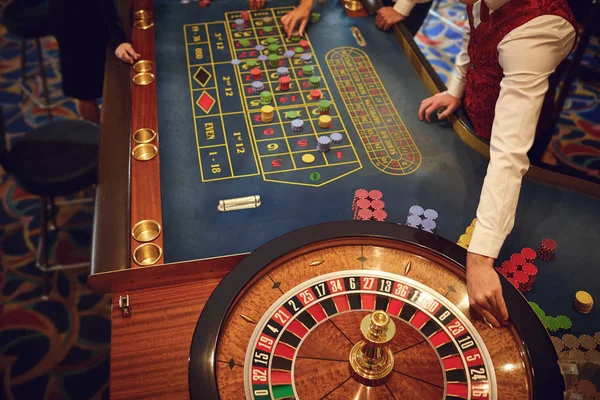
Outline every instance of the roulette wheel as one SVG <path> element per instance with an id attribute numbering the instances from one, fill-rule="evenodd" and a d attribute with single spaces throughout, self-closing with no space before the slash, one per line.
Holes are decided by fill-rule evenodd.
<path id="1" fill-rule="evenodd" d="M 396 224 L 367 221 L 348 221 L 316 225 L 288 233 L 258 248 L 230 272 L 213 292 L 199 317 L 191 345 L 189 365 L 189 392 L 193 399 L 563 399 L 564 383 L 550 337 L 524 297 L 502 277 L 503 291 L 511 318 L 509 326 L 495 329 L 469 308 L 464 269 L 466 252 L 453 243 L 432 234 Z"/>

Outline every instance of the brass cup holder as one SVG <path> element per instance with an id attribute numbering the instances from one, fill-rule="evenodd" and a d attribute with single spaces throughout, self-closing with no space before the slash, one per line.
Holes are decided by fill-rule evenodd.
<path id="1" fill-rule="evenodd" d="M 133 78 L 133 82 L 138 85 L 143 86 L 151 84 L 155 79 L 155 75 L 149 72 L 140 72 L 142 73 L 137 73 Z"/>
<path id="2" fill-rule="evenodd" d="M 133 158 L 139 161 L 146 161 L 150 160 L 155 157 L 158 152 L 157 147 L 151 144 L 145 143 L 140 144 L 133 148 L 132 153 Z"/>
<path id="3" fill-rule="evenodd" d="M 153 129 L 147 128 L 141 128 L 134 132 L 133 137 L 133 139 L 136 143 L 141 144 L 150 143 L 156 138 L 157 134 Z"/>
<path id="4" fill-rule="evenodd" d="M 353 12 L 362 10 L 363 8 L 363 6 L 361 2 L 356 0 L 350 0 L 346 2 L 345 1 L 344 7 L 348 10 Z"/>
<path id="5" fill-rule="evenodd" d="M 139 246 L 134 250 L 133 255 L 133 260 L 137 265 L 142 266 L 148 266 L 153 265 L 158 262 L 162 255 L 162 249 L 158 245 L 151 243 L 144 243 Z"/>
<path id="6" fill-rule="evenodd" d="M 134 23 L 134 27 L 139 30 L 145 30 L 150 28 L 155 24 L 150 20 L 139 20 Z"/>
<path id="7" fill-rule="evenodd" d="M 161 225 L 157 221 L 151 220 L 143 220 L 136 223 L 133 227 L 131 232 L 134 239 L 139 242 L 150 242 L 157 238 L 161 232 Z"/>
<path id="8" fill-rule="evenodd" d="M 133 70 L 137 73 L 148 72 L 153 70 L 154 66 L 153 62 L 149 60 L 141 60 L 136 62 L 133 66 Z"/>
<path id="9" fill-rule="evenodd" d="M 146 20 L 151 18 L 152 16 L 151 12 L 150 11 L 141 9 L 141 10 L 136 11 L 134 14 L 134 19 L 137 20 Z"/>

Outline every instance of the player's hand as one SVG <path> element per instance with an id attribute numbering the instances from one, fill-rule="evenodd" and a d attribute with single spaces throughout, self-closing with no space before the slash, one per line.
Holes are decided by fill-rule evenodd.
<path id="1" fill-rule="evenodd" d="M 446 91 L 437 94 L 422 101 L 419 111 L 419 121 L 424 119 L 428 122 L 431 122 L 431 115 L 444 107 L 446 109 L 438 114 L 438 119 L 442 120 L 446 118 L 460 107 L 461 102 L 460 98 L 454 97 Z"/>
<path id="2" fill-rule="evenodd" d="M 499 327 L 508 323 L 508 311 L 502 293 L 502 289 L 499 277 L 493 266 L 494 259 L 486 256 L 468 252 L 467 255 L 467 288 L 470 305 L 495 327 Z"/>
<path id="3" fill-rule="evenodd" d="M 249 0 L 249 9 L 254 10 L 261 9 L 263 8 L 265 4 L 265 0 Z"/>
<path id="4" fill-rule="evenodd" d="M 377 27 L 382 30 L 387 31 L 394 25 L 404 20 L 406 17 L 393 9 L 393 7 L 383 7 L 378 10 L 375 21 Z"/>
<path id="5" fill-rule="evenodd" d="M 287 39 L 291 38 L 292 34 L 298 24 L 299 26 L 298 31 L 301 37 L 302 36 L 308 21 L 310 13 L 312 6 L 301 3 L 298 7 L 291 11 L 283 17 L 282 17 L 281 21 L 285 30 L 287 34 Z"/>
<path id="6" fill-rule="evenodd" d="M 115 51 L 115 55 L 121 60 L 128 63 L 133 64 L 134 60 L 138 60 L 140 58 L 140 54 L 137 53 L 129 43 L 121 43 Z"/>

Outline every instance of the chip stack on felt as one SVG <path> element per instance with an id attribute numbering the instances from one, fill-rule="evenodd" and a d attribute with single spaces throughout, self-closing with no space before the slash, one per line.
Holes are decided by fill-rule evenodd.
<path id="1" fill-rule="evenodd" d="M 525 248 L 520 251 L 522 252 L 512 254 L 509 260 L 503 262 L 497 271 L 507 278 L 515 288 L 522 292 L 526 292 L 531 290 L 538 273 L 538 269 L 533 263 L 536 257 L 536 253 L 530 248 Z"/>
<path id="2" fill-rule="evenodd" d="M 368 191 L 365 189 L 357 189 L 355 192 L 352 204 L 352 209 L 355 220 L 372 220 L 384 222 L 388 216 L 384 209 L 385 205 L 382 199 L 383 195 L 381 191 L 377 190 L 372 190 Z"/>
<path id="3" fill-rule="evenodd" d="M 535 312 L 543 323 L 548 331 L 554 333 L 560 331 L 560 330 L 565 331 L 569 330 L 572 326 L 572 322 L 567 316 L 561 315 L 554 317 L 548 315 L 543 311 L 539 305 L 533 302 L 529 302 L 530 305 Z"/>
<path id="4" fill-rule="evenodd" d="M 570 360 L 580 362 L 585 362 L 600 363 L 600 332 L 598 332 L 593 335 L 584 334 L 578 337 L 569 333 L 565 334 L 560 338 L 555 336 L 551 336 L 552 341 L 555 348 L 561 361 L 566 361 Z"/>
<path id="5" fill-rule="evenodd" d="M 424 209 L 419 205 L 414 205 L 409 208 L 406 223 L 406 225 L 411 227 L 420 229 L 431 233 L 435 233 L 436 225 L 436 220 L 438 216 L 437 210 L 429 209 Z"/>
<path id="6" fill-rule="evenodd" d="M 464 234 L 461 235 L 457 243 L 457 244 L 467 250 L 471 240 L 471 238 L 478 218 L 474 218 L 472 221 L 471 225 L 467 226 L 465 230 Z"/>

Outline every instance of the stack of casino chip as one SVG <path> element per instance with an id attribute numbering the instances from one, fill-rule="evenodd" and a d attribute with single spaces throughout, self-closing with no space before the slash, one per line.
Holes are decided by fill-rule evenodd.
<path id="1" fill-rule="evenodd" d="M 241 11 L 240 14 L 240 18 L 244 20 L 245 21 L 249 21 L 249 11 Z"/>
<path id="2" fill-rule="evenodd" d="M 292 49 L 288 49 L 288 50 L 284 52 L 284 57 L 289 59 L 294 57 L 295 53 Z"/>
<path id="3" fill-rule="evenodd" d="M 310 45 L 308 41 L 306 40 L 300 40 L 298 44 L 305 51 L 309 49 L 310 47 Z"/>
<path id="4" fill-rule="evenodd" d="M 594 302 L 592 296 L 588 292 L 584 291 L 578 291 L 575 296 L 574 306 L 577 311 L 583 314 L 589 314 L 593 307 Z"/>
<path id="5" fill-rule="evenodd" d="M 327 100 L 320 100 L 318 106 L 318 110 L 319 114 L 323 115 L 327 115 L 330 114 L 331 106 L 331 102 Z"/>
<path id="6" fill-rule="evenodd" d="M 327 136 L 319 136 L 318 138 L 318 142 L 317 149 L 321 152 L 325 152 L 329 151 L 331 142 L 332 142 L 330 138 Z"/>
<path id="7" fill-rule="evenodd" d="M 268 26 L 272 24 L 273 23 L 273 19 L 274 18 L 266 16 L 268 17 L 263 17 L 262 21 L 263 23 L 263 25 Z"/>
<path id="8" fill-rule="evenodd" d="M 302 69 L 302 74 L 305 76 L 312 76 L 313 74 L 313 66 L 311 65 L 305 65 Z"/>
<path id="9" fill-rule="evenodd" d="M 342 143 L 343 137 L 343 136 L 341 133 L 337 132 L 334 133 L 333 133 L 329 136 L 333 143 L 334 144 L 338 144 Z"/>
<path id="10" fill-rule="evenodd" d="M 554 317 L 548 315 L 543 311 L 539 305 L 535 303 L 530 301 L 529 304 L 548 331 L 553 332 L 558 332 L 559 330 L 568 331 L 572 326 L 572 322 L 567 316 L 561 315 Z"/>
<path id="11" fill-rule="evenodd" d="M 525 258 L 526 262 L 531 263 L 533 263 L 536 258 L 536 251 L 531 248 L 523 248 L 521 252 L 521 253 Z"/>
<path id="12" fill-rule="evenodd" d="M 257 60 L 253 59 L 247 59 L 245 62 L 246 67 L 252 69 L 258 66 Z"/>
<path id="13" fill-rule="evenodd" d="M 584 334 L 578 337 L 568 333 L 563 335 L 561 339 L 555 336 L 550 337 L 561 361 L 574 361 L 584 365 L 578 365 L 579 369 L 579 378 L 593 377 L 598 371 L 600 367 L 600 331 L 593 335 Z M 578 383 L 577 387 L 581 390 L 581 382 L 589 382 L 585 379 Z M 586 397 L 582 399 L 594 399 L 594 397 Z"/>
<path id="14" fill-rule="evenodd" d="M 435 233 L 436 225 L 435 221 L 431 219 L 427 219 L 427 218 L 423 220 L 421 226 L 423 231 L 425 231 L 431 233 Z"/>
<path id="15" fill-rule="evenodd" d="M 271 26 L 263 26 L 263 28 L 262 28 L 265 33 L 271 33 L 273 31 L 273 27 Z"/>
<path id="16" fill-rule="evenodd" d="M 268 49 L 269 53 L 272 54 L 277 54 L 280 48 L 281 47 L 277 44 L 276 44 L 272 43 L 274 44 L 269 44 Z"/>
<path id="17" fill-rule="evenodd" d="M 235 23 L 235 27 L 236 31 L 243 31 L 245 26 L 245 22 L 244 19 L 239 18 L 241 19 L 237 19 L 233 22 Z"/>
<path id="18" fill-rule="evenodd" d="M 268 91 L 262 91 L 260 95 L 260 103 L 263 105 L 267 105 L 271 103 L 273 98 L 272 93 Z"/>
<path id="19" fill-rule="evenodd" d="M 320 90 L 316 89 L 310 91 L 310 98 L 313 100 L 320 100 L 321 96 L 322 96 L 322 92 Z"/>
<path id="20" fill-rule="evenodd" d="M 268 57 L 268 59 L 270 66 L 274 68 L 278 66 L 279 64 L 279 56 L 276 54 L 270 54 Z"/>
<path id="21" fill-rule="evenodd" d="M 475 227 L 478 218 L 474 218 L 471 224 L 472 225 L 467 226 L 465 230 L 464 234 L 461 235 L 457 243 L 457 244 L 465 249 L 468 249 Z"/>
<path id="22" fill-rule="evenodd" d="M 537 257 L 544 261 L 549 261 L 554 255 L 555 251 L 557 247 L 557 243 L 553 240 L 548 238 L 542 240 L 537 252 Z"/>
<path id="23" fill-rule="evenodd" d="M 528 261 L 529 260 L 533 261 L 532 257 L 526 258 L 521 251 L 521 253 L 512 254 L 509 260 L 503 262 L 500 268 L 497 268 L 497 271 L 507 278 L 520 292 L 526 292 L 531 290 L 538 273 L 538 269 L 533 263 Z M 529 252 L 525 251 L 525 255 Z"/>
<path id="24" fill-rule="evenodd" d="M 291 79 L 289 76 L 281 76 L 278 80 L 279 85 L 279 89 L 284 92 L 289 90 L 290 89 L 290 85 Z"/>
<path id="25" fill-rule="evenodd" d="M 292 119 L 291 126 L 293 131 L 298 132 L 302 131 L 304 126 L 304 121 L 300 119 L 294 119 L 293 121 Z"/>
<path id="26" fill-rule="evenodd" d="M 375 190 L 368 191 L 364 189 L 357 189 L 355 192 L 352 204 L 352 209 L 355 220 L 373 220 L 382 222 L 386 220 L 387 216 L 387 212 L 385 210 L 385 205 L 382 199 L 383 195 L 381 191 Z"/>
<path id="27" fill-rule="evenodd" d="M 264 84 L 260 81 L 254 81 L 252 84 L 252 89 L 253 93 L 258 94 L 262 92 L 265 88 Z"/>
<path id="28" fill-rule="evenodd" d="M 240 46 L 245 47 L 251 46 L 250 45 L 250 40 L 245 38 L 241 39 L 239 41 Z"/>
<path id="29" fill-rule="evenodd" d="M 260 69 L 258 68 L 254 68 L 250 70 L 250 73 L 253 80 L 261 80 L 262 78 L 262 73 Z"/>
<path id="30" fill-rule="evenodd" d="M 324 128 L 322 129 L 327 129 L 332 127 L 332 120 L 330 116 L 326 115 L 320 115 L 318 123 L 319 127 Z"/>
<path id="31" fill-rule="evenodd" d="M 292 119 L 293 120 L 298 118 L 299 117 L 299 113 L 296 111 L 289 111 L 285 113 L 285 117 L 288 119 Z"/>
<path id="32" fill-rule="evenodd" d="M 317 76 L 311 76 L 309 79 L 309 83 L 312 88 L 316 88 L 320 86 L 321 80 L 321 78 Z"/>
<path id="33" fill-rule="evenodd" d="M 306 54 L 302 54 L 300 57 L 301 61 L 306 64 L 306 63 L 310 63 L 310 62 L 312 59 L 312 55 L 307 53 Z"/>
<path id="34" fill-rule="evenodd" d="M 417 205 L 412 205 L 409 209 L 408 215 L 407 216 L 406 225 L 416 228 L 421 228 L 421 225 L 423 220 L 423 216 L 424 210 L 421 206 Z"/>
<path id="35" fill-rule="evenodd" d="M 284 67 L 280 67 L 278 68 L 277 69 L 277 73 L 278 77 L 287 76 L 289 75 L 289 72 L 288 68 Z"/>
<path id="36" fill-rule="evenodd" d="M 269 123 L 273 121 L 274 117 L 274 108 L 271 106 L 266 105 L 261 108 L 261 116 L 262 122 Z"/>

